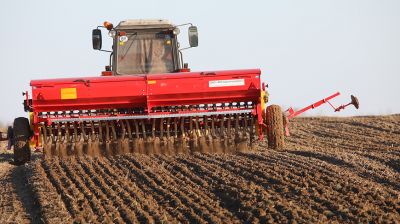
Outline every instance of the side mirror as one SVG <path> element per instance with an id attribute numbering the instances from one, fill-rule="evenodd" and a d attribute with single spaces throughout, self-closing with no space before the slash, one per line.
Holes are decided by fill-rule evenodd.
<path id="1" fill-rule="evenodd" d="M 189 42 L 190 47 L 197 47 L 198 45 L 198 31 L 196 26 L 191 26 L 188 28 Z"/>
<path id="2" fill-rule="evenodd" d="M 92 39 L 93 49 L 96 50 L 101 50 L 102 46 L 102 33 L 100 29 L 93 29 L 92 34 Z"/>

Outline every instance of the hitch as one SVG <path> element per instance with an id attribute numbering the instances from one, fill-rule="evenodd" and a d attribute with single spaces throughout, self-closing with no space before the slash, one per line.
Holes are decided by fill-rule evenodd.
<path id="1" fill-rule="evenodd" d="M 328 103 L 334 110 L 334 112 L 338 112 L 343 109 L 350 105 L 354 105 L 355 109 L 359 109 L 359 103 L 358 98 L 353 95 L 351 95 L 351 102 L 347 104 L 336 107 L 330 102 L 328 101 L 340 95 L 340 92 L 336 92 L 336 93 L 312 104 L 308 106 L 297 111 L 294 111 L 292 107 L 285 111 L 284 118 L 285 135 L 290 137 L 289 129 L 289 127 L 288 129 L 290 119 L 299 115 L 311 109 L 315 109 L 315 108 L 320 106 L 325 103 Z"/>

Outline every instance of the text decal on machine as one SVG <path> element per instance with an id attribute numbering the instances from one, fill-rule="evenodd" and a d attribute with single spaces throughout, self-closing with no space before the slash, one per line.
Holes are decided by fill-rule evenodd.
<path id="1" fill-rule="evenodd" d="M 245 83 L 244 79 L 231 79 L 229 80 L 217 80 L 209 81 L 209 87 L 221 87 L 238 86 L 243 86 Z"/>

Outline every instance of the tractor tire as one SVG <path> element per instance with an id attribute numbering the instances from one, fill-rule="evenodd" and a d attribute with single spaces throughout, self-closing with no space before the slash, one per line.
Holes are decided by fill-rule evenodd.
<path id="1" fill-rule="evenodd" d="M 267 107 L 266 112 L 267 135 L 268 147 L 274 149 L 282 149 L 284 145 L 284 124 L 282 112 L 280 106 L 276 105 L 271 105 Z"/>
<path id="2" fill-rule="evenodd" d="M 13 134 L 14 156 L 14 163 L 18 165 L 20 165 L 30 161 L 31 157 L 31 151 L 29 142 L 31 137 L 32 137 L 32 131 L 29 124 L 29 120 L 27 118 L 23 117 L 19 117 L 14 120 L 13 127 Z"/>

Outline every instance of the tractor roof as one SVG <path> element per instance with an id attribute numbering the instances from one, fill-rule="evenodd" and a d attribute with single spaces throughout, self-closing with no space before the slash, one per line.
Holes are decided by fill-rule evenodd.
<path id="1" fill-rule="evenodd" d="M 143 29 L 162 28 L 171 28 L 175 27 L 170 21 L 161 19 L 132 19 L 130 20 L 125 20 L 120 22 L 116 27 L 116 29 Z"/>

